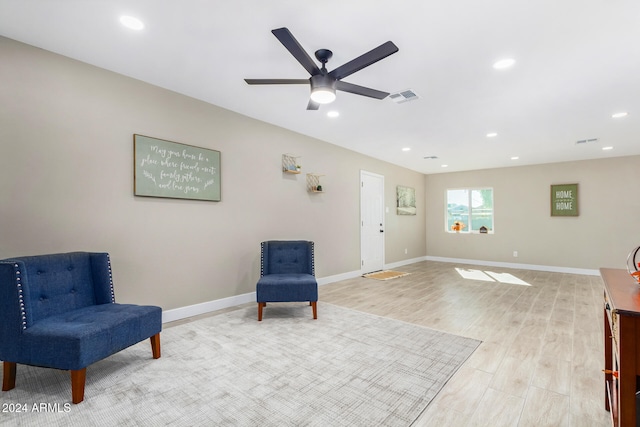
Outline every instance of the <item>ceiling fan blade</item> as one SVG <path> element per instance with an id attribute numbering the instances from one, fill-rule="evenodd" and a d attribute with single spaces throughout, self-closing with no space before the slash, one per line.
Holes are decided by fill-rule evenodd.
<path id="1" fill-rule="evenodd" d="M 374 49 L 331 71 L 329 75 L 339 80 L 352 74 L 370 65 L 383 59 L 399 50 L 393 42 L 389 41 Z"/>
<path id="2" fill-rule="evenodd" d="M 285 47 L 296 59 L 309 73 L 310 75 L 314 75 L 320 73 L 320 70 L 314 61 L 302 47 L 289 30 L 285 27 L 277 29 L 272 30 L 272 32 Z"/>
<path id="3" fill-rule="evenodd" d="M 245 82 L 250 85 L 269 85 L 290 84 L 309 84 L 309 79 L 245 79 Z"/>
<path id="4" fill-rule="evenodd" d="M 387 97 L 389 93 L 357 85 L 349 83 L 342 81 L 337 81 L 336 85 L 336 89 L 339 90 L 355 94 L 369 97 L 377 99 L 383 99 Z"/>
<path id="5" fill-rule="evenodd" d="M 320 104 L 317 103 L 310 99 L 307 108 L 307 110 L 318 110 L 320 105 Z"/>

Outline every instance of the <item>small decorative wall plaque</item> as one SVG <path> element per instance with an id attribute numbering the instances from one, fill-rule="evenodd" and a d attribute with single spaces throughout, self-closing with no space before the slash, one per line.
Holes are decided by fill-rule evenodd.
<path id="1" fill-rule="evenodd" d="M 578 216 L 578 184 L 562 184 L 560 185 L 551 185 L 551 216 Z"/>

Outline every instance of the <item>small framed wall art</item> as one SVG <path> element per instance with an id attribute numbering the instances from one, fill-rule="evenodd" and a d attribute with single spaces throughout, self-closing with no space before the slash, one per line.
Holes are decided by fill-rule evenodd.
<path id="1" fill-rule="evenodd" d="M 416 200 L 415 189 L 410 187 L 402 186 L 397 186 L 397 215 L 416 215 Z"/>
<path id="2" fill-rule="evenodd" d="M 574 184 L 565 184 L 551 185 L 551 217 L 560 216 L 579 216 L 578 203 L 578 183 Z"/>

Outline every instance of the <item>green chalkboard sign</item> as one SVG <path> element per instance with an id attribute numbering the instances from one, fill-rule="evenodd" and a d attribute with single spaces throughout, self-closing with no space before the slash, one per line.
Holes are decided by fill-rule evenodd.
<path id="1" fill-rule="evenodd" d="M 220 151 L 202 148 L 135 134 L 134 139 L 134 195 L 139 196 L 217 201 L 221 201 L 220 158 Z"/>
<path id="2" fill-rule="evenodd" d="M 562 184 L 560 185 L 551 185 L 551 216 L 578 216 L 578 184 Z"/>

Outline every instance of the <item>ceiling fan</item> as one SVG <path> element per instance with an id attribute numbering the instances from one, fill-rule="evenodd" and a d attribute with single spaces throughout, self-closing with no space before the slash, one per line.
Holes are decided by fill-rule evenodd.
<path id="1" fill-rule="evenodd" d="M 321 104 L 333 102 L 336 97 L 335 92 L 338 90 L 378 99 L 384 99 L 389 93 L 341 81 L 344 78 L 364 68 L 377 62 L 398 51 L 398 47 L 393 42 L 389 41 L 366 53 L 329 72 L 326 68 L 326 64 L 333 55 L 332 51 L 325 49 L 320 49 L 315 52 L 315 56 L 322 65 L 320 69 L 287 28 L 272 29 L 273 34 L 307 71 L 312 76 L 308 79 L 244 79 L 249 85 L 298 84 L 310 84 L 311 94 L 307 110 L 317 110 Z"/>

